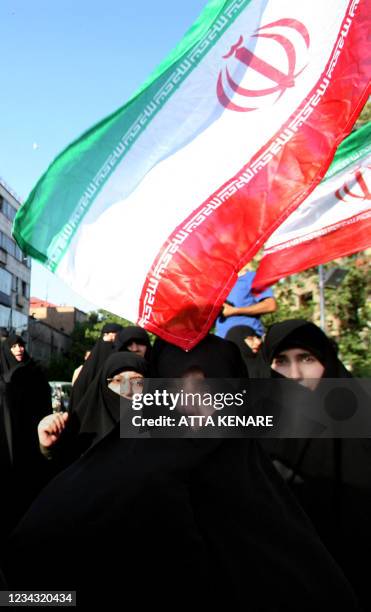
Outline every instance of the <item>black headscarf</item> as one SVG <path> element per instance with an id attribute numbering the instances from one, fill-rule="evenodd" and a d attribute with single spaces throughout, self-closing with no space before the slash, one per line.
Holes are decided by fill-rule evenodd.
<path id="1" fill-rule="evenodd" d="M 244 325 L 238 325 L 230 329 L 225 338 L 237 345 L 240 350 L 241 355 L 249 374 L 249 377 L 254 378 L 263 378 L 269 376 L 269 368 L 264 359 L 261 350 L 257 353 L 253 352 L 250 347 L 246 344 L 245 339 L 248 336 L 257 336 L 256 332 L 251 327 Z"/>
<path id="2" fill-rule="evenodd" d="M 104 339 L 99 339 L 94 346 L 88 358 L 85 362 L 80 373 L 73 386 L 70 399 L 69 408 L 71 412 L 75 409 L 82 399 L 90 385 L 110 355 L 116 350 L 113 342 L 102 340 Z"/>
<path id="3" fill-rule="evenodd" d="M 280 352 L 292 348 L 300 348 L 308 350 L 318 359 L 325 369 L 322 378 L 346 378 L 352 376 L 338 358 L 334 344 L 319 327 L 314 324 L 303 319 L 293 319 L 277 323 L 271 326 L 267 333 L 263 347 L 264 354 L 267 362 L 271 365 L 273 358 Z"/>
<path id="4" fill-rule="evenodd" d="M 197 587 L 197 600 L 206 605 L 243 609 L 246 604 L 246 579 L 249 590 L 249 610 L 301 610 L 309 612 L 321 603 L 335 602 L 338 610 L 355 611 L 352 594 L 306 518 L 254 440 L 143 439 L 122 440 L 115 429 L 50 483 L 18 526 L 9 544 L 7 561 L 4 567 L 10 587 L 21 581 L 25 588 L 39 588 L 42 583 L 52 589 L 59 580 L 59 589 L 68 584 L 79 590 L 80 598 L 84 600 L 94 583 L 94 598 L 120 597 L 121 579 L 125 575 L 125 587 L 131 598 L 143 589 L 142 575 L 137 568 L 144 558 L 151 569 L 146 576 L 146 588 L 141 595 L 144 604 L 162 603 L 166 608 L 174 603 L 179 594 L 179 578 L 192 571 L 204 578 Z M 159 340 L 154 352 L 159 377 L 180 377 L 192 368 L 200 368 L 207 377 L 236 377 L 240 372 L 241 359 L 236 345 L 210 335 L 192 351 L 187 352 Z M 60 560 L 64 568 L 63 576 L 57 576 L 44 552 L 49 541 L 64 541 L 60 551 Z M 104 368 L 91 397 L 101 397 L 106 410 L 105 378 L 115 373 L 118 357 L 134 357 L 129 352 L 111 358 L 113 368 Z M 166 588 L 163 590 L 163 565 L 158 563 L 158 557 L 172 559 L 166 570 Z M 183 601 L 190 607 L 195 595 L 192 589 L 184 593 Z M 118 565 L 113 550 L 126 550 Z"/>
<path id="5" fill-rule="evenodd" d="M 63 469 L 112 431 L 119 422 L 126 404 L 130 406 L 130 401 L 111 390 L 108 386 L 107 379 L 122 371 L 134 371 L 146 376 L 148 372 L 148 365 L 145 359 L 128 351 L 113 352 L 102 365 L 100 370 L 90 384 L 84 395 L 71 414 L 66 428 L 51 452 L 55 471 Z"/>
<path id="6" fill-rule="evenodd" d="M 10 380 L 12 373 L 19 367 L 23 365 L 28 362 L 30 358 L 26 350 L 24 352 L 22 361 L 18 361 L 15 357 L 11 351 L 12 346 L 18 344 L 25 347 L 25 343 L 24 339 L 20 336 L 16 334 L 12 334 L 3 341 L 1 348 L 0 355 L 1 372 L 4 379 Z"/>
<path id="7" fill-rule="evenodd" d="M 124 404 L 131 405 L 130 400 L 124 398 L 110 389 L 107 380 L 113 377 L 118 373 L 124 371 L 133 371 L 143 375 L 143 377 L 147 376 L 148 370 L 148 366 L 145 359 L 128 351 L 114 353 L 109 357 L 92 383 L 81 401 L 77 407 L 75 412 L 79 423 L 80 448 L 85 450 L 106 436 L 115 426 L 120 420 L 120 406 L 122 411 Z"/>
<path id="8" fill-rule="evenodd" d="M 141 593 L 141 601 L 147 605 L 160 603 L 167 608 L 179 597 L 179 578 L 193 572 L 204 577 L 197 587 L 197 601 L 208 606 L 242 610 L 246 605 L 246 583 L 249 591 L 248 607 L 254 612 L 280 610 L 310 612 L 320 605 L 335 603 L 338 611 L 355 612 L 353 596 L 342 575 L 321 543 L 305 515 L 254 440 L 144 439 L 122 440 L 114 429 L 55 479 L 44 490 L 18 526 L 9 543 L 4 569 L 10 588 L 21 582 L 27 588 L 75 588 L 84 603 L 107 602 L 107 594 L 116 603 L 121 594 L 122 576 L 125 576 L 126 596 L 132 598 Z M 164 342 L 160 355 L 160 375 L 181 375 L 191 368 L 201 368 L 208 375 L 235 376 L 239 355 L 237 347 L 221 339 L 208 338 L 201 349 L 190 351 L 191 355 Z M 57 576 L 44 551 L 49 541 L 62 541 L 58 556 L 65 572 Z M 218 347 L 227 362 L 218 366 L 206 349 Z M 137 571 L 144 557 L 150 570 L 146 576 L 146 588 L 143 592 L 142 573 Z M 172 561 L 166 568 L 166 589 L 163 588 L 163 564 L 157 563 L 160 556 Z M 185 592 L 182 602 L 191 607 L 196 593 L 192 589 Z M 115 550 L 126 550 L 118 565 Z M 178 362 L 174 371 L 172 362 L 174 356 Z M 89 596 L 94 583 L 94 595 Z"/>
<path id="9" fill-rule="evenodd" d="M 150 339 L 148 333 L 142 328 L 138 326 L 127 326 L 122 329 L 119 333 L 114 343 L 116 351 L 123 351 L 128 350 L 128 345 L 134 341 L 147 347 L 145 358 L 148 362 L 150 360 L 151 346 Z"/>
<path id="10" fill-rule="evenodd" d="M 42 371 L 25 350 L 22 361 L 17 361 L 11 351 L 11 347 L 16 344 L 25 345 L 23 337 L 13 334 L 4 340 L 0 348 L 0 362 L 1 366 L 0 387 L 0 422 L 1 460 L 1 479 L 4 495 L 0 510 L 0 539 L 2 529 L 5 533 L 10 525 L 19 518 L 48 477 L 48 470 L 43 459 L 40 454 L 37 432 L 37 427 L 40 420 L 52 411 L 51 402 L 51 390 L 46 378 Z"/>
<path id="11" fill-rule="evenodd" d="M 22 462 L 22 456 L 27 466 L 27 451 L 34 450 L 37 437 L 37 423 L 51 411 L 51 389 L 43 372 L 25 350 L 22 361 L 17 361 L 11 351 L 11 347 L 16 344 L 25 345 L 23 337 L 13 334 L 4 340 L 0 349 L 2 396 L 5 408 L 10 416 L 12 433 L 12 451 L 14 463 Z"/>
<path id="12" fill-rule="evenodd" d="M 324 379 L 329 378 L 334 379 L 351 378 L 351 375 L 339 359 L 333 343 L 320 328 L 311 322 L 301 319 L 292 319 L 275 324 L 268 330 L 263 347 L 266 360 L 270 364 L 279 352 L 294 348 L 301 348 L 313 354 L 324 367 L 324 372 L 315 390 L 311 391 L 301 386 L 302 403 L 315 408 L 322 407 L 332 416 L 343 412 L 344 393 L 340 401 L 335 387 L 329 395 Z M 271 448 L 272 454 L 292 467 L 295 473 L 299 473 L 301 477 L 312 477 L 316 475 L 332 479 L 337 470 L 335 463 L 335 453 L 332 447 L 344 444 L 342 440 L 322 439 L 324 440 L 306 438 L 296 439 L 287 440 L 276 440 L 266 445 Z M 278 373 L 271 369 L 271 375 L 273 379 L 284 378 Z M 299 385 L 294 381 L 290 382 L 299 393 Z"/>
<path id="13" fill-rule="evenodd" d="M 149 358 L 150 343 L 148 335 L 142 328 L 135 326 L 131 326 L 124 328 L 120 325 L 115 323 L 107 323 L 102 329 L 102 333 L 117 332 L 117 337 L 113 342 L 109 341 L 105 341 L 101 338 L 97 341 L 92 350 L 73 386 L 70 401 L 70 411 L 73 411 L 83 398 L 90 385 L 106 361 L 114 352 L 121 351 L 125 351 L 129 342 L 133 340 L 137 340 L 149 347 L 146 352 L 146 360 Z"/>
<path id="14" fill-rule="evenodd" d="M 290 471 L 289 483 L 330 551 L 342 568 L 367 608 L 369 603 L 368 572 L 363 560 L 370 548 L 371 538 L 369 519 L 371 508 L 371 471 L 370 466 L 371 454 L 369 441 L 361 439 L 328 438 L 324 439 L 313 438 L 265 440 L 264 446 L 274 460 Z M 338 358 L 334 343 L 313 323 L 300 319 L 286 321 L 273 325 L 268 331 L 264 345 L 264 350 L 270 364 L 278 352 L 294 348 L 302 348 L 311 352 L 324 367 L 324 372 L 316 389 L 307 393 L 316 405 L 324 407 L 326 412 L 336 420 L 341 420 L 343 416 L 357 408 L 356 398 L 346 384 L 342 384 L 341 379 L 350 379 L 351 375 Z M 329 393 L 325 378 L 339 379 L 339 383 Z M 367 400 L 355 380 L 354 387 L 363 405 L 367 406 Z M 272 371 L 272 376 L 278 375 Z"/>
<path id="15" fill-rule="evenodd" d="M 196 346 L 191 351 L 186 351 L 161 339 L 157 339 L 154 345 L 151 362 L 151 375 L 155 377 L 170 378 L 181 378 L 190 368 L 199 368 L 207 378 L 238 378 L 247 377 L 247 373 L 238 350 L 234 344 L 217 336 L 209 334 Z"/>
<path id="16" fill-rule="evenodd" d="M 103 334 L 108 333 L 116 333 L 120 332 L 123 328 L 123 326 L 119 324 L 112 322 L 108 323 L 107 323 L 102 327 L 101 334 L 103 337 Z"/>

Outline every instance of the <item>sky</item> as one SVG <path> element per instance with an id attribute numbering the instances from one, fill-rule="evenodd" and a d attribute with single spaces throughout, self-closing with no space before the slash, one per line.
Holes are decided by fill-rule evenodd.
<path id="1" fill-rule="evenodd" d="M 22 0 L 0 0 L 0 60 L 2 85 L 0 99 L 0 177 L 24 200 L 37 181 L 57 155 L 83 132 L 104 117 L 124 104 L 160 62 L 173 49 L 207 4 L 207 0 L 166 0 L 130 2 L 123 0 Z M 37 262 L 32 262 L 31 295 L 59 304 L 71 304 L 88 312 L 96 307 L 74 293 L 66 285 Z"/>

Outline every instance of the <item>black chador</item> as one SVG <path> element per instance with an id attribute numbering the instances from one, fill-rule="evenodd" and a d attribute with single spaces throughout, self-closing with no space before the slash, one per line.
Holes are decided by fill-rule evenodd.
<path id="1" fill-rule="evenodd" d="M 349 579 L 362 601 L 368 602 L 369 596 L 368 564 L 363 561 L 371 547 L 371 531 L 369 518 L 371 513 L 371 446 L 368 439 L 328 438 L 303 438 L 277 439 L 264 442 L 265 447 L 278 466 L 285 474 L 291 488 L 314 524 L 322 539 Z M 346 424 L 346 416 L 352 416 L 354 411 L 370 405 L 370 401 L 355 380 L 352 393 L 348 382 L 352 377 L 338 357 L 335 345 L 316 324 L 300 319 L 293 319 L 273 325 L 267 334 L 263 349 L 268 363 L 280 352 L 288 349 L 301 348 L 313 354 L 325 369 L 315 391 L 310 391 L 302 387 L 302 393 L 307 392 L 312 406 L 323 406 L 327 415 Z M 331 379 L 331 393 L 325 379 Z M 272 370 L 272 377 L 278 377 L 277 373 Z"/>
<path id="2" fill-rule="evenodd" d="M 73 386 L 69 406 L 71 411 L 77 406 L 85 394 L 90 385 L 108 358 L 115 350 L 113 342 L 104 341 L 101 337 L 94 346 L 88 358 L 85 362 L 80 373 Z"/>
<path id="3" fill-rule="evenodd" d="M 134 342 L 141 344 L 147 347 L 146 349 L 145 356 L 146 360 L 149 361 L 151 352 L 151 345 L 149 336 L 147 332 L 142 328 L 138 326 L 126 326 L 119 332 L 116 339 L 114 343 L 116 350 L 121 351 L 129 350 L 130 344 Z"/>
<path id="4" fill-rule="evenodd" d="M 119 604 L 135 599 L 141 605 L 161 605 L 165 610 L 174 605 L 221 608 L 266 612 L 310 611 L 333 605 L 339 610 L 350 612 L 356 609 L 350 588 L 287 487 L 254 440 L 232 439 L 140 439 L 120 439 L 115 428 L 47 486 L 23 519 L 11 539 L 4 568 L 10 587 L 21 584 L 28 589 L 78 589 L 80 602 Z M 211 376 L 236 377 L 241 370 L 239 350 L 234 345 L 224 340 L 209 337 L 189 353 L 161 341 L 154 350 L 155 366 L 159 377 L 181 377 L 195 371 Z M 50 542 L 55 543 L 55 553 L 63 570 L 57 573 L 50 563 Z"/>
<path id="5" fill-rule="evenodd" d="M 148 365 L 145 359 L 127 351 L 113 352 L 104 363 L 98 373 L 90 384 L 86 392 L 80 402 L 70 414 L 66 426 L 55 446 L 50 449 L 50 458 L 55 466 L 56 471 L 66 467 L 114 429 L 127 405 L 132 403 L 108 387 L 108 380 L 120 372 L 133 371 L 145 376 L 148 371 Z"/>
<path id="6" fill-rule="evenodd" d="M 17 522 L 48 477 L 48 469 L 40 454 L 37 433 L 37 425 L 42 418 L 51 412 L 51 389 L 43 372 L 26 351 L 23 337 L 13 334 L 4 340 L 0 348 L 1 375 L 0 380 L 0 434 L 1 478 L 3 493 L 0 505 L 0 532 L 5 533 Z M 22 355 L 17 360 L 12 351 L 12 347 L 22 347 Z"/>

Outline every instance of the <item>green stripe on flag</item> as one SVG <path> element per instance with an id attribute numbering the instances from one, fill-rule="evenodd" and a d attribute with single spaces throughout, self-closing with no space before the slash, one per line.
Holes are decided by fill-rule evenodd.
<path id="1" fill-rule="evenodd" d="M 22 250 L 55 271 L 83 218 L 115 169 L 153 119 L 250 2 L 252 0 L 211 0 L 177 47 L 159 66 L 144 84 L 125 105 L 86 132 L 64 150 L 52 163 L 33 189 L 25 203 L 19 210 L 14 221 L 13 234 Z M 169 89 L 169 83 L 173 74 L 174 79 Z"/>
<path id="2" fill-rule="evenodd" d="M 323 180 L 323 182 L 333 177 L 344 170 L 348 166 L 353 164 L 370 154 L 371 150 L 371 121 L 365 125 L 351 133 L 339 146 L 330 167 Z"/>

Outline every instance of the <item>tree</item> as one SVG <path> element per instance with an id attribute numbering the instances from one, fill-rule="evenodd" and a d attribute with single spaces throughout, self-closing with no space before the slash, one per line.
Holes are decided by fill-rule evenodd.
<path id="1" fill-rule="evenodd" d="M 99 310 L 96 312 L 90 312 L 86 321 L 76 324 L 71 336 L 72 341 L 70 350 L 68 354 L 63 356 L 58 355 L 51 359 L 48 368 L 48 380 L 59 380 L 70 381 L 74 370 L 83 363 L 86 351 L 91 349 L 100 336 L 103 327 L 108 321 L 118 323 L 124 326 L 132 325 L 127 320 L 112 314 L 104 310 Z"/>
<path id="2" fill-rule="evenodd" d="M 367 299 L 370 294 L 371 283 L 367 271 L 367 260 L 363 263 L 362 259 L 358 254 L 347 258 L 347 275 L 334 296 L 329 295 L 330 290 L 326 290 L 326 300 L 329 310 L 340 320 L 339 348 L 345 363 L 356 376 L 371 376 L 370 340 L 369 324 L 371 311 L 370 301 Z"/>
<path id="3" fill-rule="evenodd" d="M 360 127 L 365 124 L 371 120 L 371 102 L 368 101 L 365 105 L 355 125 L 356 129 Z"/>

